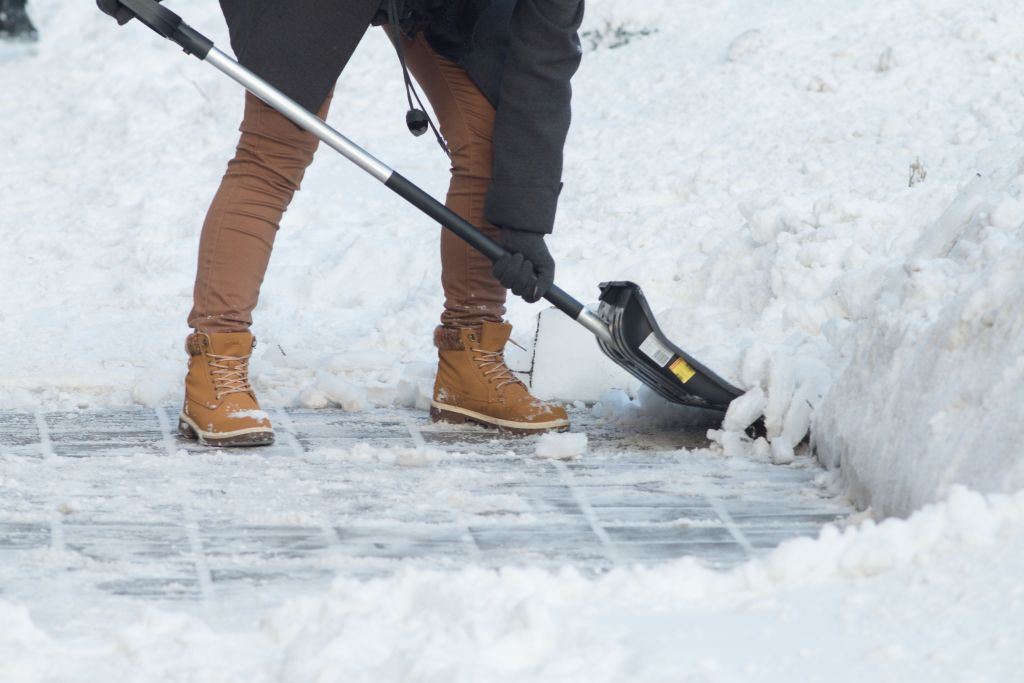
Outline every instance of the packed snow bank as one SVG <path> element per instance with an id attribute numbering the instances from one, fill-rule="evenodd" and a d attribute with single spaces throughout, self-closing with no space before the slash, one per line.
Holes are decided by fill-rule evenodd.
<path id="1" fill-rule="evenodd" d="M 833 383 L 817 413 L 815 427 L 819 456 L 830 466 L 840 466 L 862 505 L 870 505 L 880 514 L 906 514 L 925 503 L 943 498 L 953 484 L 965 484 L 986 492 L 1009 492 L 1024 488 L 1024 246 L 1024 144 L 998 146 L 979 161 L 977 173 L 942 216 L 924 232 L 901 267 L 881 267 L 862 274 L 880 284 L 847 340 L 848 365 Z"/>
<path id="2" fill-rule="evenodd" d="M 952 680 L 1014 680 L 1024 664 L 1024 597 L 1018 581 L 1024 562 L 1024 495 L 987 497 L 954 487 L 947 502 L 927 507 L 907 520 L 867 521 L 852 529 L 825 528 L 818 539 L 799 539 L 729 573 L 714 572 L 687 560 L 655 569 L 618 570 L 594 580 L 569 571 L 467 569 L 454 574 L 413 570 L 375 581 L 338 580 L 326 595 L 293 600 L 266 617 L 257 631 L 236 634 L 213 631 L 196 618 L 151 612 L 130 628 L 71 643 L 53 640 L 32 624 L 25 610 L 0 601 L 0 653 L 8 683 L 92 680 L 143 681 L 173 680 L 270 682 L 305 681 L 539 682 L 807 680 L 855 681 Z M 816 634 L 802 643 L 794 634 Z"/>

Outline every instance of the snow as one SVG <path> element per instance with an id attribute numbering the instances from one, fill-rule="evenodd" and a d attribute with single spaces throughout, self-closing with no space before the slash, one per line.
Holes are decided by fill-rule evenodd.
<path id="1" fill-rule="evenodd" d="M 592 304 L 599 280 L 639 281 L 669 339 L 747 392 L 711 434 L 718 456 L 793 464 L 811 448 L 871 516 L 910 516 L 787 544 L 771 555 L 723 576 L 684 560 L 667 568 L 616 572 L 599 580 L 535 571 L 410 572 L 370 583 L 341 578 L 329 594 L 285 604 L 252 633 L 217 632 L 194 617 L 151 612 L 131 628 L 82 643 L 63 642 L 33 626 L 22 606 L 0 603 L 0 656 L 11 681 L 79 679 L 84 666 L 99 680 L 429 680 L 718 680 L 802 678 L 901 680 L 943 677 L 1009 681 L 1020 673 L 1021 615 L 1024 333 L 1024 147 L 1021 143 L 1024 10 L 1018 0 L 865 0 L 837 11 L 832 3 L 793 3 L 594 0 L 588 4 L 588 51 L 578 77 L 557 231 L 551 239 L 561 287 Z M 36 47 L 0 45 L 0 235 L 0 407 L 27 410 L 161 405 L 179 401 L 198 230 L 237 135 L 242 98 L 236 85 L 138 27 L 116 28 L 90 4 L 32 0 L 43 41 Z M 322 151 L 285 219 L 255 319 L 254 384 L 266 406 L 320 407 L 427 406 L 435 357 L 429 341 L 441 307 L 435 228 L 336 155 Z M 390 45 L 373 31 L 340 82 L 329 121 L 438 196 L 446 186 L 446 165 L 434 145 L 405 132 L 402 84 Z M 592 414 L 625 429 L 641 420 L 700 421 L 653 396 L 570 333 L 541 319 L 534 380 L 541 395 L 594 402 Z M 226 33 L 215 4 L 179 3 L 188 21 L 226 47 Z M 532 351 L 538 309 L 513 300 L 509 312 L 517 340 Z M 419 466 L 434 456 L 423 449 L 380 452 L 364 447 L 354 455 Z M 751 440 L 743 431 L 763 409 L 768 439 Z"/>
<path id="2" fill-rule="evenodd" d="M 229 414 L 231 418 L 240 419 L 269 420 L 270 418 L 269 414 L 265 411 L 256 409 L 257 410 L 237 410 Z"/>
<path id="3" fill-rule="evenodd" d="M 536 442 L 535 452 L 538 457 L 560 460 L 579 457 L 585 454 L 587 450 L 588 441 L 586 433 L 557 433 L 553 432 L 541 435 Z"/>
<path id="4" fill-rule="evenodd" d="M 973 671 L 977 680 L 1014 680 L 1024 660 L 1019 644 L 1024 634 L 1024 596 L 1017 578 L 1024 559 L 1024 494 L 986 497 L 955 486 L 945 503 L 927 506 L 907 520 L 870 521 L 842 531 L 828 525 L 817 539 L 790 540 L 766 557 L 726 573 L 711 571 L 688 559 L 654 569 L 622 569 L 591 580 L 569 569 L 556 574 L 534 569 L 466 569 L 453 573 L 410 569 L 383 580 L 338 579 L 326 594 L 293 599 L 268 615 L 254 632 L 214 632 L 196 618 L 150 610 L 132 625 L 82 642 L 56 642 L 32 624 L 24 608 L 0 601 L 0 653 L 15 681 L 73 681 L 87 671 L 93 680 L 302 681 L 546 681 L 785 680 L 882 681 L 951 679 Z M 979 612 L 986 614 L 984 629 L 976 621 Z"/>
<path id="5" fill-rule="evenodd" d="M 942 499 L 954 484 L 966 484 L 977 490 L 1011 492 L 1024 488 L 1024 419 L 1024 405 L 1024 215 L 1018 198 L 1024 196 L 1024 145 L 1008 144 L 992 150 L 978 166 L 978 177 L 966 185 L 933 227 L 914 246 L 903 268 L 878 272 L 879 291 L 872 311 L 849 338 L 849 365 L 835 380 L 817 414 L 815 429 L 823 462 L 841 468 L 862 506 L 871 506 L 881 515 L 905 515 L 929 501 Z M 901 405 L 914 406 L 914 411 L 897 409 Z"/>

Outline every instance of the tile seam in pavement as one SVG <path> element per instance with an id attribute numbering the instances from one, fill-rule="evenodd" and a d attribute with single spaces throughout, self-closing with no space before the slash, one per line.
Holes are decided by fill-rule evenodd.
<path id="1" fill-rule="evenodd" d="M 51 472 L 53 485 L 56 489 L 62 480 L 57 471 L 58 463 L 49 432 L 44 413 L 38 410 L 35 414 L 36 425 L 40 440 L 40 451 Z M 51 549 L 56 552 L 62 552 L 65 548 L 65 537 L 63 523 L 60 510 L 58 508 L 56 497 L 52 493 L 48 498 L 48 506 L 47 517 L 50 528 L 51 542 Z"/>
<path id="2" fill-rule="evenodd" d="M 698 488 L 698 492 L 709 504 L 730 534 L 736 542 L 744 550 L 748 557 L 752 557 L 756 552 L 754 547 L 747 538 L 728 512 L 722 503 L 718 498 L 708 491 L 708 486 L 701 484 Z"/>
<path id="3" fill-rule="evenodd" d="M 191 502 L 192 494 L 187 480 L 188 476 L 187 470 L 181 469 L 174 481 L 179 493 L 180 503 L 186 532 L 193 558 L 197 580 L 204 605 L 213 602 L 213 585 L 212 576 L 205 555 L 199 531 L 198 520 Z M 177 450 L 166 411 L 160 406 L 156 406 L 155 411 L 160 427 L 165 448 L 169 457 L 173 458 L 177 457 Z"/>
<path id="4" fill-rule="evenodd" d="M 742 531 L 729 514 L 722 503 L 716 498 L 710 495 L 705 495 L 707 500 L 735 541 L 751 556 L 755 553 L 755 549 Z"/>
<path id="5" fill-rule="evenodd" d="M 287 441 L 294 455 L 302 460 L 306 454 L 305 448 L 299 440 L 297 434 L 294 423 L 284 407 L 272 411 L 278 419 Z M 340 553 L 344 550 L 342 544 L 335 529 L 327 518 L 320 526 L 321 531 L 329 548 L 332 548 Z"/>
<path id="6" fill-rule="evenodd" d="M 581 490 L 575 485 L 573 475 L 567 466 L 562 461 L 552 461 L 553 466 L 559 473 L 564 483 L 569 490 L 596 537 L 600 540 L 605 556 L 615 565 L 621 564 L 619 553 L 612 539 L 600 523 L 594 510 Z"/>
<path id="7" fill-rule="evenodd" d="M 476 539 L 472 532 L 470 523 L 466 518 L 464 513 L 460 511 L 456 514 L 457 523 L 463 528 L 465 533 L 460 537 L 463 544 L 467 549 L 474 560 L 479 562 L 482 558 L 482 552 Z M 422 434 L 410 418 L 404 417 L 403 423 L 410 435 L 416 448 L 426 448 L 427 444 Z M 448 453 L 446 449 L 441 449 Z"/>

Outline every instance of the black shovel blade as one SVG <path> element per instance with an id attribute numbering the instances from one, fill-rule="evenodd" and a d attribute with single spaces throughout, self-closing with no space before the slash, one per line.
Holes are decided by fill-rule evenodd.
<path id="1" fill-rule="evenodd" d="M 599 340 L 599 345 L 603 352 L 619 365 L 670 402 L 725 412 L 731 401 L 743 393 L 676 346 L 662 333 L 639 286 L 633 282 L 619 281 L 602 283 L 599 309 L 597 313 L 609 326 L 612 339 L 610 343 Z"/>

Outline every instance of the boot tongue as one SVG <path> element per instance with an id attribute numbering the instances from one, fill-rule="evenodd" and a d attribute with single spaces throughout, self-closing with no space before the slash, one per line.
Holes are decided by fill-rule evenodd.
<path id="1" fill-rule="evenodd" d="M 483 322 L 481 332 L 481 348 L 488 351 L 501 351 L 505 346 L 510 336 L 512 329 L 512 325 L 505 323 L 499 323 Z"/>
<path id="2" fill-rule="evenodd" d="M 253 345 L 253 335 L 248 332 L 240 332 L 236 333 L 222 333 L 209 335 L 211 343 L 210 350 L 215 355 L 239 357 L 247 356 L 251 353 Z"/>

